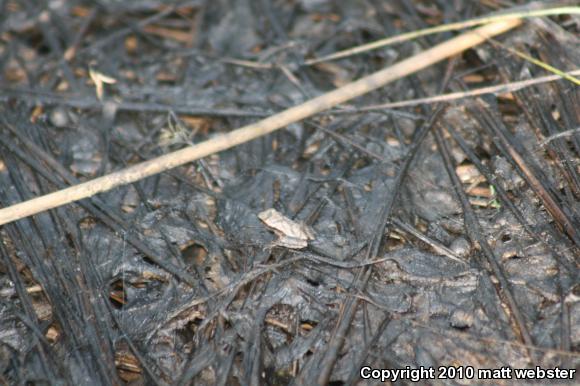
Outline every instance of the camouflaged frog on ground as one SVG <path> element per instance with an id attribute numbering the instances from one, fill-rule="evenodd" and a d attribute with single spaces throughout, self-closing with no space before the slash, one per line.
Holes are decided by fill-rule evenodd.
<path id="1" fill-rule="evenodd" d="M 305 224 L 294 221 L 286 217 L 276 210 L 271 208 L 259 213 L 258 218 L 267 226 L 272 229 L 278 238 L 273 245 L 285 247 L 291 249 L 302 249 L 308 246 L 308 240 L 314 240 L 315 236 L 312 229 Z"/>

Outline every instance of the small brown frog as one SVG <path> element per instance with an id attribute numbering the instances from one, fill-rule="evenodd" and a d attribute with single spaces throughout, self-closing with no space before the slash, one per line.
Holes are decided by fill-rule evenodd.
<path id="1" fill-rule="evenodd" d="M 259 213 L 257 217 L 275 232 L 279 239 L 273 244 L 291 249 L 301 249 L 307 247 L 309 240 L 314 240 L 315 237 L 312 229 L 304 224 L 296 222 L 286 217 L 276 210 L 271 208 Z"/>

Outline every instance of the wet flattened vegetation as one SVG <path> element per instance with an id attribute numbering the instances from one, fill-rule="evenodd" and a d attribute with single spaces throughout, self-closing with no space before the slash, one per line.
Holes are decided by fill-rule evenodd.
<path id="1" fill-rule="evenodd" d="M 361 368 L 401 370 L 423 368 L 492 369 L 576 369 L 580 363 L 580 313 L 578 269 L 580 240 L 580 96 L 577 84 L 511 52 L 508 47 L 577 77 L 580 62 L 578 14 L 526 19 L 521 26 L 436 65 L 265 136 L 162 173 L 0 227 L 0 383 L 234 385 L 362 385 Z M 296 105 L 379 70 L 459 34 L 453 30 L 334 60 L 324 56 L 386 37 L 504 11 L 505 2 L 341 1 L 320 0 L 62 1 L 0 1 L 0 208 L 92 179 L 220 135 Z M 442 383 L 465 384 L 458 373 Z"/>

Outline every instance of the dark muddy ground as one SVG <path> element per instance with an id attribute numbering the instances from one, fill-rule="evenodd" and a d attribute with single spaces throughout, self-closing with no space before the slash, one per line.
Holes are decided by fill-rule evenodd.
<path id="1" fill-rule="evenodd" d="M 551 73 L 505 50 L 507 45 L 566 72 L 579 69 L 578 15 L 535 19 L 489 43 L 332 110 L 252 142 L 125 187 L 0 227 L 0 380 L 6 384 L 23 384 L 342 385 L 379 383 L 361 380 L 360 369 L 435 369 L 435 375 L 450 379 L 423 380 L 424 384 L 478 384 L 478 369 L 516 368 L 576 369 L 580 363 L 580 288 L 578 278 L 580 211 L 580 115 L 578 86 L 568 80 L 555 80 L 437 103 L 429 100 L 394 108 L 384 104 L 546 77 Z M 448 32 L 338 60 L 305 66 L 305 61 L 383 37 L 496 12 L 514 4 L 497 0 L 466 2 L 286 0 L 101 1 L 8 1 L 0 1 L 0 208 L 87 180 L 240 127 L 382 68 L 457 34 Z M 293 226 L 292 236 L 266 223 L 261 213 L 272 207 Z M 495 379 L 494 384 L 509 384 L 511 379 Z"/>

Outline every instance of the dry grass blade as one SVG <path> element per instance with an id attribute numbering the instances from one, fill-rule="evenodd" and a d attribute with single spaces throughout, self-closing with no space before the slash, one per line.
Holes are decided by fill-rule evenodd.
<path id="1" fill-rule="evenodd" d="M 125 185 L 244 143 L 273 132 L 290 124 L 304 119 L 377 89 L 393 81 L 409 75 L 462 52 L 485 41 L 489 38 L 503 33 L 521 24 L 521 19 L 512 19 L 486 25 L 449 40 L 386 68 L 322 95 L 257 122 L 190 147 L 173 152 L 104 176 L 11 206 L 0 210 L 0 225 L 7 223 L 104 192 L 119 186 Z"/>
<path id="2" fill-rule="evenodd" d="M 522 52 L 515 49 L 509 47 L 493 39 L 489 39 L 493 44 L 498 46 L 519 57 L 544 69 L 569 81 L 577 85 L 580 85 L 580 80 L 572 75 L 556 68 L 547 63 L 540 60 L 534 58 Z"/>
<path id="3" fill-rule="evenodd" d="M 526 18 L 558 15 L 567 14 L 580 14 L 580 7 L 561 7 L 548 9 L 533 10 L 497 15 L 469 20 L 460 22 L 447 24 L 410 32 L 376 41 L 331 54 L 326 56 L 305 61 L 305 65 L 313 65 L 322 62 L 344 58 L 385 47 L 394 44 L 416 39 L 420 37 L 443 32 L 459 30 L 479 25 L 501 21 Z"/>

